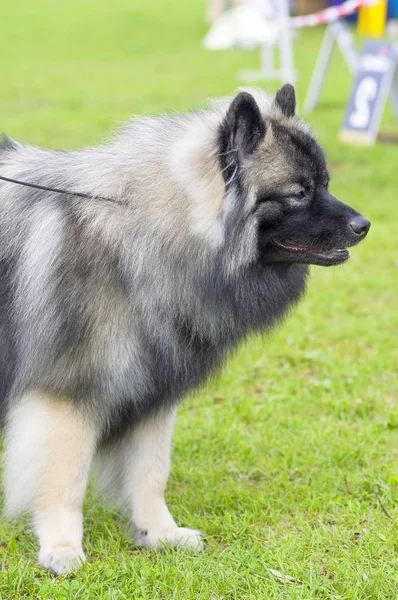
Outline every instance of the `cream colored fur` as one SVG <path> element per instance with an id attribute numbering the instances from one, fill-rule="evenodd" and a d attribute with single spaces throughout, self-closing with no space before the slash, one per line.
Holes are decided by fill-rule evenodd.
<path id="1" fill-rule="evenodd" d="M 91 461 L 95 448 L 95 433 L 92 427 L 88 425 L 70 402 L 56 400 L 33 392 L 24 396 L 10 412 L 6 434 L 7 444 L 5 467 L 5 479 L 6 513 L 13 516 L 25 511 L 32 512 L 34 528 L 40 542 L 39 563 L 57 574 L 65 573 L 79 566 L 85 559 L 82 547 L 83 521 L 82 508 Z"/>
<path id="2" fill-rule="evenodd" d="M 164 494 L 170 470 L 171 447 L 175 418 L 175 412 L 159 412 L 129 430 L 124 437 L 112 445 L 107 445 L 96 457 L 95 468 L 100 488 L 111 495 L 127 513 L 133 526 L 137 544 L 155 548 L 166 542 L 172 545 L 186 545 L 200 551 L 202 545 L 200 532 L 186 528 L 181 528 L 177 526 L 168 509 L 164 498 Z"/>

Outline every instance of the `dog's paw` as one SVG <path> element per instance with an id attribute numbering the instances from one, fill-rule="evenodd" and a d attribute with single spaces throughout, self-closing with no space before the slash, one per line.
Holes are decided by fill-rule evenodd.
<path id="1" fill-rule="evenodd" d="M 166 534 L 159 539 L 160 543 L 165 542 L 173 546 L 184 547 L 188 547 L 193 549 L 198 552 L 202 550 L 204 545 L 202 537 L 202 533 L 199 531 L 181 527 L 179 527 L 164 533 Z"/>
<path id="2" fill-rule="evenodd" d="M 202 550 L 204 545 L 201 532 L 199 531 L 181 527 L 173 527 L 175 528 L 166 529 L 156 534 L 152 534 L 146 531 L 139 531 L 136 535 L 136 543 L 141 546 L 155 549 L 159 549 L 166 545 L 177 547 L 191 548 L 197 552 Z"/>
<path id="3" fill-rule="evenodd" d="M 41 566 L 52 571 L 57 575 L 65 574 L 79 569 L 86 560 L 85 556 L 82 549 L 71 545 L 61 545 L 46 549 L 39 550 L 38 561 Z"/>

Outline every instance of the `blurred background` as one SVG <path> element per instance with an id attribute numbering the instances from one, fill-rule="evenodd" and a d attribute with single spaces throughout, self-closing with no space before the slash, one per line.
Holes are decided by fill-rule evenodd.
<path id="1" fill-rule="evenodd" d="M 0 525 L 0 598 L 181 598 L 226 599 L 239 598 L 395 598 L 398 587 L 397 531 L 398 511 L 397 299 L 398 283 L 398 191 L 397 187 L 398 145 L 379 142 L 367 147 L 341 144 L 338 135 L 354 77 L 338 48 L 332 55 L 318 105 L 307 117 L 329 159 L 332 193 L 373 221 L 366 241 L 352 250 L 350 263 L 334 269 L 313 268 L 306 298 L 271 339 L 250 339 L 229 362 L 222 375 L 181 406 L 169 492 L 171 510 L 181 524 L 205 530 L 208 544 L 204 556 L 187 558 L 177 552 L 154 556 L 132 549 L 122 517 L 92 500 L 87 503 L 86 542 L 89 565 L 72 580 L 54 580 L 34 565 L 35 541 L 21 523 Z M 0 129 L 18 140 L 55 149 L 76 148 L 98 143 L 110 130 L 133 115 L 202 108 L 210 97 L 231 94 L 242 84 L 238 73 L 260 69 L 260 47 L 207 51 L 202 43 L 223 11 L 235 8 L 229 3 L 194 0 L 17 0 L 0 2 Z M 292 36 L 292 49 L 300 114 L 327 26 L 297 28 Z M 358 30 L 354 15 L 347 23 L 358 53 L 367 39 L 396 40 L 397 2 L 388 2 L 387 19 L 376 38 Z M 322 0 L 297 0 L 289 4 L 291 14 L 308 14 L 326 7 Z M 396 131 L 396 121 L 387 101 L 380 128 L 391 135 Z M 278 580 L 269 568 L 297 577 L 304 585 Z M 274 92 L 283 82 L 257 80 L 255 84 Z"/>
<path id="2" fill-rule="evenodd" d="M 208 97 L 229 94 L 242 84 L 236 75 L 242 70 L 260 68 L 260 50 L 244 51 L 235 48 L 230 52 L 205 52 L 201 44 L 209 28 L 207 21 L 213 0 L 206 4 L 201 0 L 172 0 L 164 6 L 156 0 L 99 0 L 70 1 L 52 0 L 17 0 L 0 4 L 2 31 L 0 42 L 1 60 L 0 114 L 3 128 L 16 137 L 53 147 L 67 147 L 93 142 L 116 122 L 135 114 L 190 109 L 203 105 Z M 311 118 L 316 126 L 326 119 L 332 128 L 321 126 L 320 131 L 335 133 L 339 126 L 352 79 L 337 53 L 322 94 L 324 103 Z M 303 102 L 324 32 L 323 26 L 295 30 L 294 55 L 299 101 Z M 326 4 L 321 0 L 296 0 L 293 4 L 294 12 L 310 13 Z M 272 92 L 281 82 L 260 82 Z M 228 8 L 228 2 L 217 0 L 216 5 Z M 390 0 L 389 13 L 394 14 L 394 0 Z M 268 0 L 259 1 L 266 8 Z M 352 33 L 357 36 L 355 24 Z M 364 39 L 358 39 L 358 48 Z"/>

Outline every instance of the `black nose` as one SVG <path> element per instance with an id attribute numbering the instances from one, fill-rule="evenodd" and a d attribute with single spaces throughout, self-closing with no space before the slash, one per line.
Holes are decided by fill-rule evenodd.
<path id="1" fill-rule="evenodd" d="M 356 215 L 358 216 L 353 217 L 349 223 L 349 225 L 353 231 L 356 235 L 365 236 L 368 232 L 371 224 L 370 223 L 367 219 L 360 215 Z"/>

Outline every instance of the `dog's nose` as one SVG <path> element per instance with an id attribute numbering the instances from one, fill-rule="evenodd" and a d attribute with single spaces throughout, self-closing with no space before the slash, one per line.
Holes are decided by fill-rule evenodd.
<path id="1" fill-rule="evenodd" d="M 368 232 L 371 224 L 370 223 L 367 219 L 360 215 L 356 215 L 358 216 L 353 217 L 349 223 L 349 225 L 355 234 L 364 237 Z"/>

